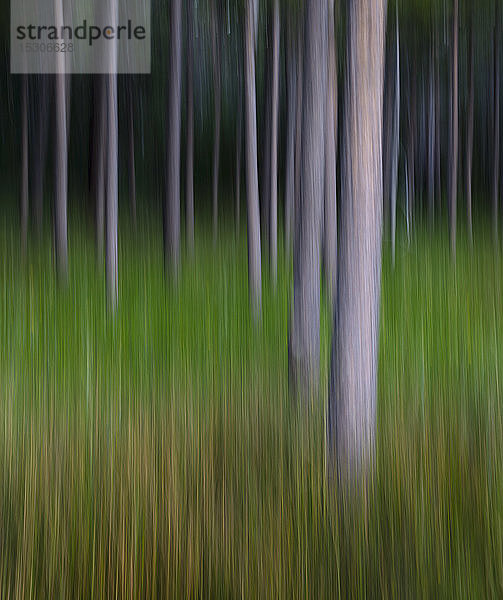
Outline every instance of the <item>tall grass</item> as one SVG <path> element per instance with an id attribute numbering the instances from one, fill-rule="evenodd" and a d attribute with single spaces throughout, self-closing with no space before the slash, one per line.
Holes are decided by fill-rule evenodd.
<path id="1" fill-rule="evenodd" d="M 503 593 L 503 430 L 500 383 L 503 372 L 502 262 L 482 228 L 472 253 L 462 239 L 453 265 L 446 235 L 419 233 L 410 246 L 402 243 L 392 272 L 387 246 L 384 252 L 376 470 L 370 480 L 349 498 L 327 485 L 324 450 L 326 393 L 331 322 L 329 309 L 322 307 L 321 399 L 311 407 L 296 406 L 288 395 L 287 342 L 291 273 L 283 256 L 277 292 L 271 291 L 265 267 L 262 325 L 254 329 L 248 306 L 246 239 L 225 235 L 215 251 L 210 237 L 199 231 L 195 259 L 185 258 L 177 286 L 164 277 L 160 232 L 151 227 L 121 236 L 119 310 L 114 320 L 108 315 L 103 275 L 97 267 L 92 242 L 77 226 L 70 231 L 70 284 L 61 290 L 53 275 L 50 242 L 35 245 L 23 262 L 16 233 L 3 224 L 0 237 L 0 597 L 342 597 L 501 597 Z"/>

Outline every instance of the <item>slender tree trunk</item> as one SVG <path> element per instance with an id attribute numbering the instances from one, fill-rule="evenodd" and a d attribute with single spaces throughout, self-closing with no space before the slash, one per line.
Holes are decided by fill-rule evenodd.
<path id="1" fill-rule="evenodd" d="M 57 273 L 61 280 L 66 281 L 68 276 L 67 224 L 67 163 L 68 159 L 67 148 L 67 121 L 66 106 L 67 98 L 66 89 L 65 58 L 62 54 L 56 58 L 57 70 L 55 77 L 55 104 L 56 108 L 55 129 L 55 158 L 56 162 L 55 201 L 54 217 L 55 221 L 55 249 Z M 55 18 L 57 27 L 63 25 L 63 0 L 55 0 Z"/>
<path id="2" fill-rule="evenodd" d="M 129 129 L 129 150 L 128 157 L 129 191 L 131 214 L 135 230 L 136 228 L 137 217 L 136 202 L 136 189 L 135 166 L 135 145 L 134 122 L 134 116 L 133 93 L 132 87 L 133 83 L 130 78 L 128 82 L 129 86 L 129 121 L 128 125 Z"/>
<path id="3" fill-rule="evenodd" d="M 320 310 L 320 272 L 325 164 L 325 116 L 327 73 L 327 23 L 328 11 L 327 0 L 314 0 L 305 5 L 304 87 L 302 117 L 301 194 L 294 244 L 294 284 L 292 313 L 289 342 L 290 381 L 297 395 L 307 398 L 317 390 L 319 378 Z"/>
<path id="4" fill-rule="evenodd" d="M 328 60 L 325 141 L 325 174 L 324 219 L 324 268 L 328 297 L 335 301 L 335 296 L 337 280 L 337 218 L 336 161 L 337 119 L 337 78 L 334 9 L 334 0 L 328 0 Z"/>
<path id="5" fill-rule="evenodd" d="M 339 252 L 338 299 L 335 308 L 329 399 L 329 439 L 331 458 L 336 464 L 340 480 L 353 479 L 360 469 L 371 462 L 374 452 L 377 393 L 377 377 L 381 267 L 382 215 L 382 119 L 385 16 L 386 7 L 385 0 L 352 0 L 349 7 L 348 24 L 348 69 L 346 77 L 346 109 L 344 139 L 343 200 L 341 207 L 341 235 Z"/>
<path id="6" fill-rule="evenodd" d="M 473 22 L 473 11 L 470 10 L 469 28 L 468 69 L 469 82 L 468 97 L 467 129 L 466 150 L 466 192 L 467 214 L 467 223 L 469 239 L 470 243 L 473 244 L 472 219 L 472 174 L 473 152 L 474 120 L 474 97 L 475 93 L 474 64 L 474 45 Z"/>
<path id="7" fill-rule="evenodd" d="M 441 205 L 442 196 L 441 163 L 441 144 L 442 140 L 441 135 L 441 85 L 440 76 L 439 37 L 438 26 L 435 29 L 435 46 L 436 58 L 435 81 L 436 103 L 436 139 L 435 143 L 436 155 L 436 166 L 435 164 L 436 174 L 437 200 L 440 207 Z"/>
<path id="8" fill-rule="evenodd" d="M 298 25 L 297 60 L 297 66 L 296 115 L 295 163 L 295 191 L 293 217 L 292 221 L 294 236 L 296 231 L 300 211 L 301 185 L 301 168 L 302 146 L 302 124 L 304 84 L 304 47 L 303 30 L 302 25 Z"/>
<path id="9" fill-rule="evenodd" d="M 245 55 L 244 59 L 245 77 L 245 110 L 246 132 L 246 175 L 247 197 L 248 259 L 249 287 L 252 313 L 256 324 L 259 320 L 261 311 L 261 256 L 260 233 L 260 218 L 258 190 L 257 143 L 256 104 L 255 59 L 254 47 L 255 35 L 255 7 L 254 0 L 246 0 L 245 33 Z"/>
<path id="10" fill-rule="evenodd" d="M 267 31 L 264 68 L 265 74 L 264 97 L 264 115 L 262 124 L 263 134 L 263 155 L 260 162 L 261 166 L 261 180 L 259 185 L 260 195 L 261 226 L 263 243 L 266 245 L 269 240 L 269 235 L 271 179 L 271 132 L 272 110 L 272 45 L 268 41 L 272 37 L 270 12 L 268 9 Z"/>
<path id="11" fill-rule="evenodd" d="M 194 38 L 193 15 L 193 0 L 186 0 L 187 15 L 187 134 L 186 157 L 186 221 L 187 243 L 190 255 L 194 253 L 194 185 L 193 174 L 194 152 L 194 86 L 193 77 L 194 55 Z"/>
<path id="12" fill-rule="evenodd" d="M 20 202 L 21 224 L 21 246 L 24 254 L 27 248 L 28 226 L 29 196 L 29 182 L 28 184 L 29 173 L 28 156 L 29 158 L 28 143 L 28 75 L 24 73 L 21 77 L 21 147 L 22 151 L 21 174 L 21 195 Z"/>
<path id="13" fill-rule="evenodd" d="M 270 200 L 269 204 L 270 212 L 270 222 L 269 231 L 271 275 L 273 287 L 276 288 L 277 282 L 277 206 L 278 186 L 277 182 L 278 142 L 279 98 L 279 70 L 280 48 L 280 17 L 279 0 L 274 0 L 273 31 L 272 74 L 271 111 L 271 140 L 270 187 Z"/>
<path id="14" fill-rule="evenodd" d="M 217 17 L 215 4 L 215 0 L 212 0 L 211 5 L 212 37 L 213 70 L 214 88 L 214 137 L 213 160 L 213 232 L 214 244 L 216 244 L 218 232 L 218 202 L 219 180 L 220 144 L 221 108 L 221 79 L 220 54 Z"/>
<path id="15" fill-rule="evenodd" d="M 105 227 L 105 193 L 106 189 L 105 180 L 106 154 L 108 130 L 107 107 L 106 82 L 104 75 L 97 75 L 96 88 L 96 107 L 95 152 L 94 179 L 93 190 L 95 203 L 96 251 L 98 267 L 102 272 L 103 266 Z"/>
<path id="16" fill-rule="evenodd" d="M 291 248 L 293 228 L 294 202 L 295 190 L 295 146 L 296 124 L 296 88 L 297 70 L 295 58 L 295 39 L 292 21 L 292 17 L 289 13 L 287 20 L 286 68 L 287 88 L 287 124 L 286 155 L 285 178 L 285 245 L 288 252 Z"/>
<path id="17" fill-rule="evenodd" d="M 44 182 L 48 134 L 48 127 L 49 85 L 48 75 L 39 75 L 37 78 L 39 93 L 39 101 L 36 110 L 36 127 L 33 166 L 33 184 L 32 191 L 35 227 L 36 235 L 40 237 L 43 226 L 43 208 Z"/>
<path id="18" fill-rule="evenodd" d="M 243 110 L 243 98 L 242 81 L 240 77 L 238 77 L 239 84 L 238 97 L 238 106 L 236 120 L 236 141 L 235 182 L 235 224 L 237 237 L 239 237 L 240 231 L 240 206 L 241 184 L 241 166 L 242 148 Z"/>
<path id="19" fill-rule="evenodd" d="M 181 76 L 182 48 L 181 0 L 171 0 L 170 38 L 170 61 L 168 115 L 168 138 L 166 184 L 165 229 L 165 252 L 166 264 L 173 272 L 176 278 L 178 274 L 180 258 L 180 149 L 181 127 Z"/>
<path id="20" fill-rule="evenodd" d="M 117 307 L 118 299 L 118 104 L 117 81 L 117 44 L 111 43 L 109 50 L 109 73 L 106 77 L 107 111 L 107 148 L 106 181 L 106 256 L 105 260 L 108 297 L 111 310 L 114 314 Z M 117 23 L 118 15 L 118 7 L 117 0 L 109 0 L 109 18 L 111 23 Z"/>
<path id="21" fill-rule="evenodd" d="M 409 124 L 408 147 L 407 159 L 408 165 L 408 193 L 407 212 L 408 234 L 410 233 L 410 227 L 412 227 L 413 213 L 415 205 L 416 191 L 415 185 L 416 153 L 417 110 L 417 99 L 416 64 L 413 58 L 409 80 L 409 96 L 408 100 L 409 108 Z"/>
<path id="22" fill-rule="evenodd" d="M 395 85 L 395 101 L 393 123 L 393 139 L 392 162 L 391 189 L 390 207 L 391 223 L 392 262 L 394 268 L 395 263 L 396 245 L 396 215 L 397 197 L 398 177 L 399 155 L 400 125 L 400 44 L 399 30 L 398 8 L 397 3 L 396 16 L 396 62 Z"/>
<path id="23" fill-rule="evenodd" d="M 450 240 L 452 257 L 454 257 L 456 252 L 456 232 L 457 210 L 457 185 L 459 132 L 458 127 L 459 119 L 458 112 L 459 108 L 458 75 L 458 31 L 459 27 L 458 22 L 459 0 L 453 0 L 452 35 L 452 62 L 451 85 L 450 137 L 450 147 L 449 151 L 450 157 L 449 206 Z"/>
<path id="24" fill-rule="evenodd" d="M 497 0 L 495 4 L 494 46 L 494 76 L 493 80 L 494 88 L 494 127 L 493 150 L 493 186 L 492 193 L 493 215 L 493 231 L 495 243 L 498 241 L 498 215 L 499 193 L 500 143 L 500 52 L 500 24 L 499 1 Z"/>
<path id="25" fill-rule="evenodd" d="M 430 51 L 429 72 L 429 87 L 428 130 L 428 208 L 430 224 L 433 224 L 434 214 L 435 180 L 435 93 L 434 84 L 435 80 L 434 73 L 434 58 L 433 43 Z"/>

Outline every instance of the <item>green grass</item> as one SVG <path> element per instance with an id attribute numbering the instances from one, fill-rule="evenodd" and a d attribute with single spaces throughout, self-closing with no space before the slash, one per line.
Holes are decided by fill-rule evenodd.
<path id="1" fill-rule="evenodd" d="M 135 237 L 125 227 L 121 236 L 119 310 L 114 320 L 108 315 L 103 274 L 98 272 L 91 238 L 77 225 L 70 230 L 70 279 L 66 290 L 56 286 L 49 241 L 32 247 L 25 261 L 20 258 L 18 232 L 4 221 L 0 235 L 0 597 L 309 597 L 483 598 L 503 595 L 503 416 L 500 387 L 503 374 L 503 264 L 483 226 L 476 233 L 473 254 L 464 239 L 459 240 L 456 264 L 451 260 L 446 234 L 418 232 L 409 246 L 401 240 L 393 273 L 386 243 L 384 251 L 376 469 L 370 480 L 349 498 L 327 485 L 324 450 L 325 410 L 331 319 L 325 304 L 322 311 L 321 398 L 312 408 L 297 406 L 288 396 L 287 342 L 291 273 L 282 255 L 277 292 L 271 291 L 265 267 L 262 323 L 258 331 L 252 325 L 248 303 L 246 241 L 225 232 L 216 251 L 207 233 L 198 231 L 195 259 L 185 257 L 177 286 L 164 277 L 160 227 L 144 226 Z"/>

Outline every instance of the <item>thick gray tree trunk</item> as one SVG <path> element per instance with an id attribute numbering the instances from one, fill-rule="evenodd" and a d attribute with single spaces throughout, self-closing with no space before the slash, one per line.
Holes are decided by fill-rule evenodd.
<path id="1" fill-rule="evenodd" d="M 335 308 L 329 399 L 329 440 L 332 463 L 342 480 L 353 478 L 361 468 L 370 463 L 374 453 L 376 419 L 379 316 L 381 285 L 382 203 L 382 119 L 385 17 L 385 0 L 352 0 L 349 7 L 348 24 L 348 68 L 346 78 L 346 106 L 345 110 L 341 221 L 339 254 L 338 297 Z"/>
<path id="2" fill-rule="evenodd" d="M 337 76 L 335 30 L 334 0 L 328 0 L 328 59 L 327 94 L 325 137 L 325 173 L 324 216 L 324 267 L 325 279 L 329 298 L 333 301 L 335 297 L 337 280 L 337 206 L 336 173 L 337 113 Z"/>
<path id="3" fill-rule="evenodd" d="M 187 15 L 187 124 L 186 165 L 186 223 L 187 245 L 191 255 L 194 251 L 194 180 L 193 175 L 194 153 L 194 83 L 193 78 L 194 56 L 194 36 L 193 13 L 193 0 L 186 0 Z"/>
<path id="4" fill-rule="evenodd" d="M 182 45 L 181 0 L 171 0 L 170 27 L 170 60 L 168 114 L 168 133 L 166 179 L 166 199 L 164 229 L 166 266 L 177 276 L 180 262 L 180 149 L 181 127 L 181 77 Z"/>
<path id="5" fill-rule="evenodd" d="M 468 234 L 470 243 L 473 243 L 472 215 L 472 176 L 473 154 L 474 120 L 474 103 L 475 89 L 474 66 L 474 50 L 473 17 L 473 11 L 470 10 L 469 28 L 468 69 L 469 85 L 468 94 L 467 129 L 466 140 L 466 197 Z"/>
<path id="6" fill-rule="evenodd" d="M 459 4 L 459 0 L 453 0 L 452 31 L 451 99 L 450 122 L 450 135 L 449 158 L 450 167 L 449 180 L 449 216 L 451 253 L 454 258 L 456 251 L 456 233 L 457 211 L 457 184 L 458 162 L 459 131 L 458 127 L 459 119 L 459 93 L 458 52 L 459 24 L 458 22 Z"/>
<path id="7" fill-rule="evenodd" d="M 213 160 L 213 235 L 214 245 L 217 241 L 218 231 L 218 202 L 219 180 L 220 146 L 221 114 L 221 77 L 220 54 L 218 24 L 215 0 L 211 0 L 211 7 L 212 43 L 213 69 L 214 91 L 214 137 Z"/>
<path id="8" fill-rule="evenodd" d="M 497 242 L 498 238 L 498 216 L 499 194 L 499 179 L 500 157 L 500 58 L 500 25 L 499 2 L 498 0 L 495 3 L 494 45 L 494 74 L 493 78 L 494 92 L 494 126 L 493 149 L 493 176 L 492 197 L 493 229 L 494 241 Z"/>
<path id="9" fill-rule="evenodd" d="M 29 177 L 28 122 L 28 75 L 24 74 L 21 77 L 21 149 L 22 153 L 21 170 L 21 183 L 20 204 L 21 226 L 21 245 L 23 253 L 26 252 L 27 247 L 28 229 L 29 193 L 29 185 L 28 181 Z"/>
<path id="10" fill-rule="evenodd" d="M 68 141 L 67 132 L 67 115 L 66 104 L 67 100 L 66 87 L 65 62 L 64 54 L 60 53 L 56 56 L 57 73 L 55 77 L 55 108 L 56 112 L 55 119 L 55 209 L 54 213 L 55 225 L 55 249 L 57 273 L 61 280 L 65 281 L 68 276 L 67 222 L 67 172 L 68 164 L 67 145 Z M 55 0 L 55 19 L 57 27 L 63 25 L 63 0 Z"/>
<path id="11" fill-rule="evenodd" d="M 400 44 L 399 30 L 398 8 L 397 6 L 396 15 L 396 60 L 394 114 L 393 119 L 393 144 L 392 155 L 390 205 L 391 229 L 392 259 L 393 266 L 395 265 L 396 243 L 396 217 L 397 197 L 398 177 L 399 155 L 400 127 Z"/>
<path id="12" fill-rule="evenodd" d="M 116 43 L 111 43 L 109 50 L 109 73 L 106 77 L 107 115 L 107 149 L 106 172 L 106 257 L 105 257 L 108 298 L 111 310 L 115 312 L 118 301 L 118 109 L 117 76 L 116 72 L 117 64 L 117 50 Z M 118 15 L 118 7 L 117 0 L 109 0 L 109 17 L 111 23 L 117 23 Z"/>
<path id="13" fill-rule="evenodd" d="M 258 191 L 257 142 L 256 107 L 255 54 L 255 0 L 246 0 L 245 31 L 245 54 L 244 58 L 245 80 L 245 111 L 246 133 L 246 173 L 247 207 L 248 249 L 248 261 L 249 289 L 252 313 L 256 323 L 259 321 L 261 312 L 261 254 L 260 215 Z"/>
<path id="14" fill-rule="evenodd" d="M 320 310 L 320 271 L 325 165 L 325 117 L 327 70 L 327 0 L 314 0 L 305 5 L 304 56 L 304 84 L 302 119 L 301 188 L 299 211 L 295 232 L 294 249 L 294 288 L 289 340 L 289 355 L 290 381 L 296 395 L 307 398 L 317 390 L 319 378 Z"/>
<path id="15" fill-rule="evenodd" d="M 285 183 L 285 247 L 289 253 L 291 247 L 293 231 L 294 202 L 295 190 L 295 144 L 296 122 L 296 90 L 297 70 L 295 56 L 295 38 L 291 13 L 287 17 L 286 71 L 287 87 L 287 113 Z"/>
<path id="16" fill-rule="evenodd" d="M 273 24 L 272 75 L 271 104 L 271 129 L 270 138 L 271 142 L 270 155 L 270 181 L 269 214 L 270 218 L 269 225 L 270 258 L 271 276 L 273 288 L 277 286 L 277 208 L 278 186 L 278 171 L 277 167 L 278 159 L 278 132 L 279 110 L 279 70 L 280 48 L 280 15 L 279 0 L 274 0 Z"/>

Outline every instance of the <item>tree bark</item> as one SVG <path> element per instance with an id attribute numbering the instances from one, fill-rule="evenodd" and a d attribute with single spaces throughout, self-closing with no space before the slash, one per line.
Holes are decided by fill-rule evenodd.
<path id="1" fill-rule="evenodd" d="M 194 253 L 194 185 L 193 174 L 194 152 L 194 84 L 193 78 L 194 46 L 193 7 L 193 0 L 186 0 L 187 15 L 187 134 L 186 157 L 186 225 L 187 243 L 190 255 Z"/>
<path id="2" fill-rule="evenodd" d="M 35 229 L 36 235 L 40 237 L 42 233 L 43 223 L 43 212 L 44 178 L 45 174 L 48 132 L 48 126 L 49 118 L 48 114 L 49 98 L 49 84 L 48 75 L 41 75 L 37 76 L 37 84 L 39 92 L 39 101 L 36 110 L 36 121 L 35 146 L 33 150 L 33 168 L 32 193 L 34 212 Z"/>
<path id="3" fill-rule="evenodd" d="M 319 379 L 320 309 L 320 272 L 325 164 L 325 116 L 327 73 L 327 0 L 314 0 L 305 5 L 303 106 L 302 111 L 301 189 L 299 210 L 294 241 L 294 281 L 293 302 L 289 342 L 290 381 L 296 395 L 305 399 L 317 391 Z"/>
<path id="4" fill-rule="evenodd" d="M 252 314 L 256 323 L 260 320 L 261 308 L 261 263 L 260 218 L 258 190 L 257 143 L 256 108 L 255 57 L 254 51 L 255 35 L 255 5 L 254 0 L 246 0 L 245 33 L 245 55 L 244 59 L 245 77 L 245 109 L 246 131 L 246 175 L 247 197 L 248 258 L 249 289 Z"/>
<path id="5" fill-rule="evenodd" d="M 474 44 L 473 21 L 473 9 L 470 10 L 469 26 L 468 71 L 469 80 L 468 99 L 467 128 L 466 151 L 466 192 L 467 214 L 467 225 L 470 244 L 474 243 L 473 242 L 472 213 L 472 175 L 473 153 L 474 119 L 474 101 L 475 89 L 474 66 Z"/>
<path id="6" fill-rule="evenodd" d="M 337 271 L 337 205 L 336 172 L 337 117 L 337 76 L 335 30 L 334 0 L 328 0 L 328 60 L 325 141 L 325 174 L 324 217 L 324 270 L 328 296 L 332 302 L 335 300 Z"/>
<path id="7" fill-rule="evenodd" d="M 218 201 L 219 179 L 220 146 L 221 112 L 221 81 L 220 52 L 218 34 L 218 24 L 215 4 L 215 0 L 211 0 L 212 45 L 213 65 L 214 95 L 214 137 L 213 160 L 213 236 L 214 244 L 216 245 L 218 233 Z"/>
<path id="8" fill-rule="evenodd" d="M 286 155 L 285 178 L 285 245 L 288 253 L 290 251 L 292 242 L 295 188 L 295 146 L 296 124 L 296 89 L 297 69 L 295 57 L 295 37 L 293 29 L 292 18 L 290 13 L 287 18 L 286 70 L 287 86 L 287 124 Z"/>
<path id="9" fill-rule="evenodd" d="M 178 274 L 180 259 L 180 149 L 181 127 L 181 66 L 182 52 L 181 0 L 172 0 L 171 4 L 170 35 L 170 61 L 168 115 L 168 136 L 166 182 L 166 199 L 164 228 L 165 236 L 165 253 L 166 265 L 173 273 L 176 278 Z"/>
<path id="10" fill-rule="evenodd" d="M 451 89 L 450 133 L 450 145 L 449 149 L 450 161 L 449 198 L 449 216 L 450 234 L 451 254 L 455 258 L 456 248 L 457 195 L 458 150 L 459 138 L 459 131 L 458 129 L 459 117 L 458 65 L 458 41 L 459 27 L 458 22 L 459 0 L 453 0 L 452 33 L 452 56 Z"/>
<path id="11" fill-rule="evenodd" d="M 341 205 L 341 235 L 339 253 L 338 298 L 335 308 L 329 399 L 329 443 L 332 462 L 342 480 L 353 479 L 359 471 L 371 462 L 374 452 L 376 418 L 379 311 L 381 287 L 382 198 L 382 118 L 385 16 L 385 0 L 352 0 L 349 7 L 348 26 L 348 68 L 346 78 L 346 111 L 344 133 L 343 201 Z"/>
<path id="12" fill-rule="evenodd" d="M 24 73 L 21 77 L 21 148 L 22 152 L 21 171 L 21 186 L 20 203 L 21 225 L 21 242 L 22 252 L 25 253 L 27 248 L 28 226 L 29 196 L 29 186 L 28 182 L 29 172 L 28 127 L 28 75 Z"/>
<path id="13" fill-rule="evenodd" d="M 278 142 L 279 98 L 279 69 L 280 47 L 280 17 L 279 0 L 274 0 L 273 29 L 272 75 L 271 106 L 271 134 L 270 165 L 270 196 L 269 200 L 270 218 L 269 232 L 271 276 L 273 288 L 276 288 L 277 282 L 277 206 L 278 186 L 277 182 Z"/>

